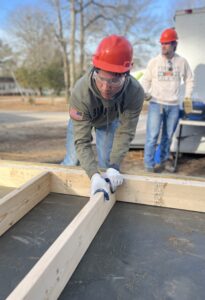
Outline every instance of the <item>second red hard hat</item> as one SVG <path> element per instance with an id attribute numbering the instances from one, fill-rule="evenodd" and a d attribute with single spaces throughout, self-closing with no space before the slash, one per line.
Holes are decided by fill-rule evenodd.
<path id="1" fill-rule="evenodd" d="M 168 43 L 173 41 L 177 41 L 178 38 L 177 33 L 175 30 L 176 29 L 170 28 L 165 30 L 164 30 L 161 35 L 160 39 L 160 43 Z"/>

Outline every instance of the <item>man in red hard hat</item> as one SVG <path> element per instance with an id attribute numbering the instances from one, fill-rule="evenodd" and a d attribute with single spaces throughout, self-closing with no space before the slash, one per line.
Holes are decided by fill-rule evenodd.
<path id="1" fill-rule="evenodd" d="M 177 33 L 172 27 L 163 31 L 160 38 L 161 48 L 161 54 L 149 61 L 142 83 L 145 92 L 146 98 L 150 100 L 148 112 L 145 149 L 144 154 L 144 161 L 146 170 L 150 172 L 155 172 L 159 170 L 155 163 L 155 154 L 158 138 L 161 130 L 160 157 L 160 170 L 164 168 L 171 173 L 175 171 L 172 161 L 170 159 L 170 148 L 172 137 L 176 127 L 179 117 L 180 105 L 179 98 L 181 86 L 181 82 L 183 82 L 185 87 L 185 96 L 186 102 L 190 102 L 193 88 L 193 76 L 187 60 L 175 53 L 177 46 L 177 42 L 178 38 Z"/>
<path id="2" fill-rule="evenodd" d="M 116 35 L 110 35 L 101 41 L 92 59 L 93 67 L 90 71 L 77 81 L 71 96 L 69 112 L 70 114 L 70 120 L 68 124 L 67 137 L 66 155 L 62 164 L 69 166 L 79 164 L 84 168 L 91 180 L 91 196 L 99 191 L 103 191 L 108 200 L 110 188 L 113 193 L 123 181 L 123 177 L 120 172 L 120 164 L 124 156 L 129 149 L 130 143 L 134 137 L 139 116 L 142 108 L 144 96 L 143 88 L 130 74 L 130 70 L 132 66 L 133 50 L 131 44 L 125 37 Z M 92 149 L 92 128 L 94 128 L 96 133 L 96 146 L 98 158 L 98 163 Z M 102 174 L 98 167 L 106 169 L 106 173 Z"/>

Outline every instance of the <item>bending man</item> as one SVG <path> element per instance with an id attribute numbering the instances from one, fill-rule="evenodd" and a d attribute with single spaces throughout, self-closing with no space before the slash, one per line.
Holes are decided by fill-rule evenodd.
<path id="1" fill-rule="evenodd" d="M 110 188 L 108 182 L 109 180 L 112 193 L 123 182 L 123 178 L 120 172 L 120 165 L 123 158 L 128 150 L 135 133 L 138 120 L 143 104 L 144 94 L 142 87 L 129 73 L 132 66 L 133 49 L 128 40 L 122 36 L 112 35 L 103 39 L 100 43 L 92 59 L 93 67 L 90 71 L 77 81 L 71 96 L 70 105 L 70 120 L 68 124 L 67 137 L 67 153 L 62 165 L 77 165 L 79 160 L 80 164 L 85 170 L 91 179 L 91 195 L 103 190 L 105 195 L 109 195 Z M 92 127 L 96 132 L 96 146 L 98 158 L 97 162 L 92 149 Z M 101 174 L 99 168 L 106 168 L 106 174 Z M 103 178 L 109 179 L 107 181 Z"/>

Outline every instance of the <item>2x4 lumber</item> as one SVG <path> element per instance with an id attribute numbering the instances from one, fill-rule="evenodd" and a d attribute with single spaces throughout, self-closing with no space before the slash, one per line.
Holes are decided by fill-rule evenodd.
<path id="1" fill-rule="evenodd" d="M 78 172 L 76 172 L 76 170 L 69 171 L 71 170 L 64 170 L 60 169 L 62 170 L 56 170 L 52 173 L 51 184 L 51 188 L 52 192 L 57 193 L 61 193 L 80 196 L 89 197 L 90 197 L 90 180 L 86 174 L 82 171 L 78 170 Z"/>
<path id="2" fill-rule="evenodd" d="M 0 185 L 6 186 L 9 187 L 19 187 L 27 181 L 32 178 L 38 174 L 42 172 L 42 170 L 36 170 L 32 168 L 27 168 L 22 170 L 21 168 L 13 167 L 8 167 L 4 165 L 2 166 L 1 164 L 0 171 Z"/>
<path id="3" fill-rule="evenodd" d="M 19 188 L 12 191 L 4 197 L 0 199 L 0 236 L 6 231 L 26 214 L 36 205 L 47 196 L 50 192 L 50 173 L 46 172 L 40 172 L 42 173 L 37 175 L 25 183 Z"/>
<path id="4" fill-rule="evenodd" d="M 0 187 L 0 198 L 1 198 L 6 195 L 13 190 L 15 189 L 13 187 L 1 186 Z"/>
<path id="5" fill-rule="evenodd" d="M 9 186 L 15 186 L 17 187 L 28 179 L 37 174 L 44 171 L 50 172 L 52 173 L 51 182 L 51 192 L 82 196 L 86 197 L 90 197 L 90 180 L 86 174 L 81 168 L 77 167 L 66 167 L 62 166 L 43 163 L 18 162 L 6 161 L 0 161 L 0 172 L 2 175 L 2 185 Z M 0 185 L 1 183 L 1 177 L 0 179 Z"/>
<path id="6" fill-rule="evenodd" d="M 204 178 L 162 174 L 154 174 L 153 176 L 143 175 L 124 175 L 124 184 L 118 188 L 116 195 L 116 199 L 120 201 L 143 204 L 158 206 L 181 209 L 194 211 L 205 212 L 205 202 L 204 198 L 205 190 L 205 180 Z M 75 195 L 89 197 L 90 189 L 90 180 L 83 170 L 78 167 L 65 167 L 57 165 L 24 163 L 4 161 L 3 166 L 10 167 L 12 171 L 14 168 L 19 169 L 19 172 L 27 172 L 27 170 L 34 171 L 50 171 L 52 175 L 51 178 L 51 192 Z"/>
<path id="7" fill-rule="evenodd" d="M 57 299 L 67 283 L 97 232 L 115 203 L 115 198 L 113 194 L 109 201 L 104 200 L 104 197 L 102 193 L 98 193 L 90 199 L 84 207 L 73 220 L 36 264 L 7 298 L 7 300 L 25 300 L 48 299 L 50 300 Z"/>
<path id="8" fill-rule="evenodd" d="M 205 212 L 205 181 L 195 181 L 188 179 L 180 179 L 166 178 L 154 177 L 142 176 L 124 175 L 124 181 L 123 185 L 118 188 L 116 197 L 118 201 L 122 201 L 147 205 L 157 206 L 201 212 Z"/>

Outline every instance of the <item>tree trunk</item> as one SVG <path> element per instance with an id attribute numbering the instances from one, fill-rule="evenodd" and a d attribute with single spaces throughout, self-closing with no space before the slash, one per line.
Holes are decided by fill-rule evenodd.
<path id="1" fill-rule="evenodd" d="M 58 23 L 58 28 L 57 38 L 60 44 L 61 48 L 62 55 L 63 59 L 63 67 L 64 75 L 65 93 L 66 101 L 68 104 L 69 100 L 69 64 L 67 52 L 67 45 L 64 37 L 63 28 L 63 24 L 62 20 L 61 9 L 59 0 L 55 0 L 55 2 L 54 3 L 57 11 Z"/>
<path id="2" fill-rule="evenodd" d="M 63 52 L 63 61 L 64 77 L 65 91 L 65 95 L 66 101 L 68 104 L 69 100 L 69 94 L 70 96 L 69 87 L 69 64 L 67 56 L 66 46 Z"/>
<path id="3" fill-rule="evenodd" d="M 70 43 L 70 92 L 72 92 L 72 88 L 73 89 L 76 77 L 75 70 L 75 40 L 76 22 L 76 17 L 75 4 L 75 0 L 71 0 L 70 3 L 71 24 L 71 28 Z"/>
<path id="4" fill-rule="evenodd" d="M 84 72 L 84 60 L 85 62 L 84 55 L 84 37 L 85 33 L 84 28 L 84 15 L 83 4 L 83 0 L 80 0 L 80 75 L 82 76 Z"/>

